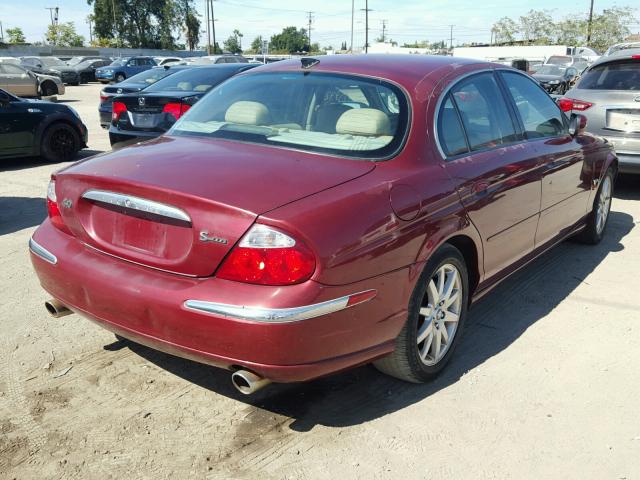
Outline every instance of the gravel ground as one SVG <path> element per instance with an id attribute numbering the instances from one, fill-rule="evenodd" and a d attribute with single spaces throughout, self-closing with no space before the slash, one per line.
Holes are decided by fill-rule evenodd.
<path id="1" fill-rule="evenodd" d="M 70 478 L 85 479 L 126 478 L 298 479 L 311 478 L 422 479 L 429 478 L 520 479 L 549 478 L 640 479 L 640 299 L 637 280 L 640 267 L 640 177 L 620 180 L 606 237 L 596 248 L 566 242 L 531 264 L 471 309 L 466 333 L 447 372 L 430 385 L 410 385 L 390 379 L 367 367 L 302 385 L 273 385 L 247 399 L 231 389 L 229 373 L 129 344 L 117 343 L 111 334 L 75 315 L 53 320 L 46 313 L 42 302 L 47 299 L 32 270 L 27 250 L 28 237 L 46 215 L 44 197 L 49 173 L 63 165 L 46 164 L 38 159 L 4 160 L 0 168 L 0 315 L 3 333 L 0 339 L 0 478 Z M 108 137 L 99 125 L 96 107 L 100 85 L 69 87 L 63 100 L 78 110 L 90 130 L 90 154 L 108 149 Z"/>

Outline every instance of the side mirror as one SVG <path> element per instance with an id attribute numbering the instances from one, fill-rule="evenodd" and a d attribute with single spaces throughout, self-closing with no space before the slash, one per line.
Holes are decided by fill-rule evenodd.
<path id="1" fill-rule="evenodd" d="M 571 115 L 570 120 L 569 131 L 570 135 L 574 137 L 579 135 L 583 133 L 587 125 L 587 118 L 583 115 L 575 113 Z"/>

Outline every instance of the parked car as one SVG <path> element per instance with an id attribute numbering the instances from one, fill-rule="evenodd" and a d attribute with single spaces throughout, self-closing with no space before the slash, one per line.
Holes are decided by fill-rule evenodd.
<path id="1" fill-rule="evenodd" d="M 224 54 L 222 55 L 214 55 L 195 57 L 189 60 L 191 63 L 195 65 L 225 64 L 226 63 L 249 63 L 249 60 L 241 55 Z"/>
<path id="2" fill-rule="evenodd" d="M 18 65 L 21 63 L 19 59 L 14 57 L 0 57 L 0 63 L 6 63 Z"/>
<path id="3" fill-rule="evenodd" d="M 573 67 L 561 67 L 551 64 L 541 65 L 532 76 L 548 92 L 562 95 L 574 84 L 579 75 L 578 71 Z"/>
<path id="4" fill-rule="evenodd" d="M 66 105 L 62 104 L 37 100 L 28 100 L 20 98 L 0 88 L 0 158 L 31 156 L 42 156 L 46 161 L 56 162 L 72 160 L 79 150 L 86 147 L 87 137 L 87 129 L 74 109 Z"/>
<path id="5" fill-rule="evenodd" d="M 110 65 L 103 67 L 97 68 L 95 72 L 96 79 L 102 83 L 108 83 L 113 82 L 118 83 L 130 77 L 156 66 L 156 64 L 152 57 L 133 57 L 129 58 L 123 58 L 115 61 Z"/>
<path id="6" fill-rule="evenodd" d="M 555 55 L 550 57 L 545 61 L 544 65 L 553 65 L 558 66 L 564 68 L 570 67 L 574 67 L 579 72 L 583 71 L 589 64 L 587 58 L 579 56 L 563 55 Z"/>
<path id="7" fill-rule="evenodd" d="M 140 73 L 115 85 L 106 86 L 100 93 L 99 113 L 101 126 L 106 129 L 109 128 L 112 118 L 112 106 L 113 98 L 118 95 L 139 92 L 162 78 L 189 67 L 181 66 L 173 66 L 169 67 L 166 66 L 162 67 L 155 67 Z"/>
<path id="8" fill-rule="evenodd" d="M 60 76 L 64 83 L 74 85 L 78 85 L 81 83 L 85 83 L 96 80 L 95 73 L 96 69 L 111 64 L 110 60 L 94 59 L 90 59 L 70 66 L 61 66 L 51 70 Z"/>
<path id="9" fill-rule="evenodd" d="M 109 63 L 105 64 L 108 65 L 113 62 L 109 57 L 103 56 L 76 56 L 66 61 L 68 66 L 74 66 L 89 60 L 102 60 Z"/>
<path id="10" fill-rule="evenodd" d="M 63 67 L 67 64 L 65 62 L 56 57 L 32 57 L 21 57 L 21 66 L 26 69 L 38 74 L 42 74 L 52 76 L 59 76 L 56 70 L 58 68 Z"/>
<path id="11" fill-rule="evenodd" d="M 59 77 L 37 74 L 22 67 L 23 66 L 7 63 L 0 63 L 0 88 L 5 90 L 18 96 L 33 97 L 60 95 L 65 94 L 65 89 L 64 85 Z"/>
<path id="12" fill-rule="evenodd" d="M 120 95 L 115 97 L 112 102 L 112 116 L 109 132 L 110 145 L 115 149 L 157 137 L 165 132 L 190 108 L 213 87 L 235 75 L 255 67 L 254 64 L 235 64 L 213 65 L 187 68 L 167 78 L 162 79 L 140 92 Z"/>
<path id="13" fill-rule="evenodd" d="M 158 66 L 162 66 L 170 64 L 173 64 L 184 63 L 184 59 L 183 58 L 175 57 L 154 57 L 155 62 Z"/>
<path id="14" fill-rule="evenodd" d="M 618 52 L 622 52 L 625 50 L 636 49 L 640 49 L 640 42 L 625 42 L 623 43 L 619 43 L 609 47 L 603 55 L 604 57 L 609 56 L 613 54 Z"/>
<path id="15" fill-rule="evenodd" d="M 583 114 L 588 119 L 587 130 L 605 138 L 615 147 L 619 160 L 619 172 L 640 174 L 640 49 L 618 51 L 608 56 L 604 56 L 585 72 L 575 88 L 571 89 L 559 103 L 563 111 Z"/>
<path id="16" fill-rule="evenodd" d="M 414 55 L 339 55 L 278 62 L 234 77 L 209 92 L 161 138 L 77 163 L 54 174 L 48 189 L 49 216 L 30 239 L 31 258 L 42 287 L 52 296 L 46 308 L 57 317 L 75 311 L 125 338 L 178 355 L 232 370 L 232 381 L 242 393 L 251 393 L 270 382 L 304 381 L 373 361 L 381 371 L 410 382 L 429 381 L 445 367 L 459 342 L 470 303 L 564 238 L 578 234 L 585 242 L 598 243 L 605 233 L 616 171 L 616 157 L 610 145 L 598 137 L 583 133 L 584 116 L 567 117 L 531 77 L 514 69 L 460 58 Z"/>

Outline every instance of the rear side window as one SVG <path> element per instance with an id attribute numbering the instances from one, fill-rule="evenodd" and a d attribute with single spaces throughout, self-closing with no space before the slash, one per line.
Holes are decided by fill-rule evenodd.
<path id="1" fill-rule="evenodd" d="M 595 66 L 585 73 L 578 85 L 578 89 L 599 90 L 609 90 L 636 91 L 640 90 L 640 60 L 633 59 L 616 62 L 611 62 L 601 65 Z"/>
<path id="2" fill-rule="evenodd" d="M 458 83 L 451 91 L 452 98 L 459 111 L 471 150 L 479 150 L 517 141 L 518 137 L 505 101 L 492 73 L 482 73 L 471 77 Z"/>
<path id="3" fill-rule="evenodd" d="M 525 134 L 528 139 L 559 136 L 567 133 L 563 115 L 556 104 L 534 81 L 523 75 L 511 72 L 500 72 L 513 99 L 524 127 Z"/>
<path id="4" fill-rule="evenodd" d="M 468 148 L 463 130 L 458 113 L 455 108 L 448 94 L 446 100 L 442 103 L 438 117 L 438 138 L 446 156 L 453 156 L 469 152 Z"/>

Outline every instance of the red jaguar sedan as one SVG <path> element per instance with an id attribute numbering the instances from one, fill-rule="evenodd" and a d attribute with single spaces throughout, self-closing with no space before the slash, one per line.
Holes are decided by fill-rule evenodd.
<path id="1" fill-rule="evenodd" d="M 30 239 L 31 259 L 43 287 L 53 298 L 45 304 L 55 317 L 75 311 L 122 337 L 166 352 L 230 370 L 235 386 L 248 394 L 270 383 L 303 381 L 371 362 L 381 371 L 412 383 L 432 379 L 449 361 L 462 334 L 469 305 L 509 275 L 571 235 L 595 244 L 604 236 L 618 161 L 608 142 L 584 132 L 585 117 L 567 117 L 539 85 L 524 73 L 502 66 L 450 57 L 361 55 L 308 58 L 277 63 L 242 74 L 213 89 L 163 136 L 152 141 L 84 160 L 53 174 L 47 196 L 49 216 Z"/>

